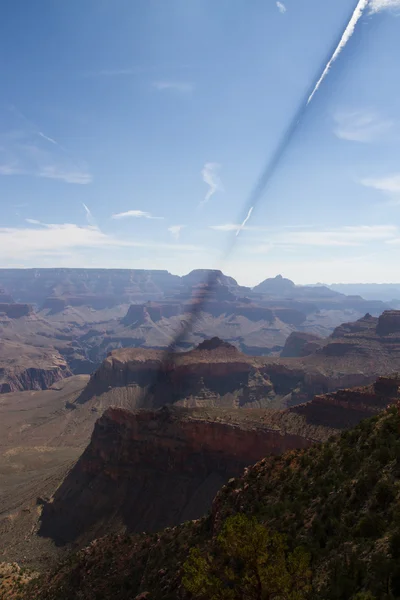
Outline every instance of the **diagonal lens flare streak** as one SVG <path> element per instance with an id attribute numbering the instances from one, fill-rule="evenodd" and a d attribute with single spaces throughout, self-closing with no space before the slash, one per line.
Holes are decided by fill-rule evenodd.
<path id="1" fill-rule="evenodd" d="M 267 190 L 272 177 L 280 164 L 298 129 L 304 118 L 306 113 L 314 98 L 330 71 L 333 65 L 355 32 L 357 24 L 362 17 L 369 4 L 369 0 L 358 0 L 347 20 L 342 31 L 330 49 L 320 66 L 308 89 L 301 99 L 297 109 L 282 136 L 272 156 L 268 161 L 249 197 L 244 207 L 243 214 L 240 220 L 242 224 L 235 234 L 231 238 L 221 258 L 221 263 L 225 261 L 235 246 L 238 236 Z M 192 329 L 193 325 L 208 299 L 212 296 L 217 282 L 217 272 L 211 271 L 205 280 L 203 289 L 194 300 L 190 316 L 167 349 L 159 373 L 159 377 L 164 377 L 165 373 L 173 366 L 175 353 L 180 344 Z"/>

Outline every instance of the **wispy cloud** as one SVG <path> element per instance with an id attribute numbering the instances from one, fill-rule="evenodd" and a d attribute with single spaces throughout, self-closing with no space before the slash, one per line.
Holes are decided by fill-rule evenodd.
<path id="1" fill-rule="evenodd" d="M 41 222 L 39 220 L 28 218 L 26 218 L 25 221 L 30 224 L 37 225 L 41 225 Z"/>
<path id="2" fill-rule="evenodd" d="M 96 225 L 95 219 L 91 211 L 88 206 L 84 203 L 82 203 L 82 205 L 85 211 L 87 221 L 89 225 L 94 226 Z"/>
<path id="3" fill-rule="evenodd" d="M 335 124 L 334 133 L 338 138 L 350 141 L 362 142 L 366 143 L 375 141 L 381 138 L 393 128 L 394 122 L 387 119 L 383 119 L 376 113 L 372 111 L 361 110 L 339 112 L 334 116 Z"/>
<path id="4" fill-rule="evenodd" d="M 369 4 L 369 0 L 359 0 L 359 1 L 347 26 L 346 27 L 341 39 L 332 56 L 325 67 L 320 77 L 308 99 L 307 104 L 311 102 L 315 94 L 328 74 L 333 64 L 337 59 L 342 51 L 345 47 L 355 31 L 356 26 Z"/>
<path id="5" fill-rule="evenodd" d="M 241 224 L 227 223 L 226 224 L 214 225 L 209 226 L 209 228 L 218 231 L 228 232 L 231 231 L 236 231 L 240 228 L 244 228 Z"/>
<path id="6" fill-rule="evenodd" d="M 191 93 L 194 89 L 194 84 L 189 82 L 175 81 L 156 81 L 152 84 L 155 89 L 162 91 L 170 91 L 182 93 Z"/>
<path id="7" fill-rule="evenodd" d="M 31 227 L 11 228 L 0 228 L 0 260 L 4 261 L 9 260 L 24 259 L 28 256 L 32 257 L 51 256 L 55 257 L 64 255 L 66 251 L 87 249 L 128 248 L 140 248 L 152 250 L 191 251 L 198 251 L 199 247 L 188 244 L 161 243 L 151 240 L 135 241 L 106 234 L 97 227 L 88 225 L 82 227 L 72 223 L 52 224 L 43 223 L 31 218 L 28 222 Z"/>
<path id="8" fill-rule="evenodd" d="M 175 225 L 168 227 L 168 230 L 175 239 L 177 240 L 180 238 L 180 234 L 185 225 Z"/>
<path id="9" fill-rule="evenodd" d="M 52 144 L 56 145 L 57 146 L 61 147 L 59 143 L 52 138 L 44 134 L 43 132 L 39 131 L 36 133 L 45 140 Z"/>
<path id="10" fill-rule="evenodd" d="M 84 185 L 92 182 L 92 177 L 85 166 L 76 161 L 56 140 L 43 133 L 39 128 L 15 108 L 11 106 L 7 121 L 11 123 L 11 128 L 6 132 L 0 134 L 0 175 L 9 176 L 30 176 L 63 181 L 67 183 Z"/>
<path id="11" fill-rule="evenodd" d="M 279 11 L 283 14 L 287 12 L 287 9 L 284 3 L 280 1 L 278 1 L 277 0 L 276 5 Z"/>
<path id="12" fill-rule="evenodd" d="M 400 172 L 392 175 L 384 177 L 378 178 L 365 178 L 360 180 L 361 184 L 367 187 L 370 187 L 383 192 L 392 193 L 400 193 Z"/>
<path id="13" fill-rule="evenodd" d="M 123 212 L 119 213 L 116 213 L 112 215 L 112 219 L 138 218 L 155 219 L 155 220 L 164 219 L 164 217 L 152 216 L 152 214 L 148 212 L 140 210 L 130 210 L 128 211 Z"/>
<path id="14" fill-rule="evenodd" d="M 370 12 L 371 14 L 379 12 L 382 10 L 389 9 L 400 9 L 400 0 L 371 0 L 370 3 Z"/>
<path id="15" fill-rule="evenodd" d="M 204 199 L 200 202 L 200 206 L 206 204 L 214 194 L 218 191 L 224 191 L 222 183 L 218 173 L 221 167 L 220 163 L 211 162 L 207 162 L 204 166 L 201 173 L 204 181 L 209 187 Z"/>
<path id="16" fill-rule="evenodd" d="M 268 252 L 271 245 L 279 248 L 284 247 L 288 248 L 303 247 L 355 247 L 373 243 L 386 243 L 390 240 L 398 237 L 400 231 L 398 227 L 394 225 L 358 225 L 356 226 L 345 226 L 337 228 L 314 230 L 292 231 L 290 232 L 276 231 L 268 236 Z M 248 246 L 248 251 L 256 254 L 262 250 L 260 249 L 265 247 L 265 241 L 260 241 L 260 244 L 252 244 Z"/>
<path id="17" fill-rule="evenodd" d="M 249 220 L 253 211 L 253 208 L 255 207 L 251 207 L 248 212 L 248 213 L 243 222 L 239 227 L 236 232 L 236 236 L 238 236 L 241 231 L 245 228 L 246 224 Z"/>

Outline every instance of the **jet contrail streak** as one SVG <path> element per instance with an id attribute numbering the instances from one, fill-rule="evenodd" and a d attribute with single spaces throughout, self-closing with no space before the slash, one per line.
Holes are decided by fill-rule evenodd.
<path id="1" fill-rule="evenodd" d="M 253 206 L 252 208 L 251 206 L 246 217 L 242 223 L 238 228 L 235 235 L 237 237 L 242 229 L 243 229 L 250 218 L 253 210 Z"/>
<path id="2" fill-rule="evenodd" d="M 369 3 L 369 0 L 359 0 L 354 12 L 342 36 L 340 41 L 331 58 L 328 62 L 323 72 L 315 86 L 307 101 L 307 105 L 311 102 L 315 94 L 330 71 L 332 65 L 336 60 L 346 45 L 353 34 L 356 26 L 364 11 L 367 7 Z"/>

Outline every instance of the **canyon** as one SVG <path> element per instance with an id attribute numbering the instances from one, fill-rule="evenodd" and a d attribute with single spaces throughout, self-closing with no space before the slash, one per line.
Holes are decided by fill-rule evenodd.
<path id="1" fill-rule="evenodd" d="M 375 316 L 392 307 L 378 300 L 365 300 L 361 297 L 344 295 L 323 286 L 298 286 L 279 276 L 269 279 L 252 289 L 241 286 L 232 278 L 219 271 L 197 270 L 181 277 L 162 271 L 95 269 L 0 269 L 0 339 L 45 349 L 53 349 L 60 353 L 74 374 L 90 374 L 99 366 L 108 353 L 118 348 L 131 347 L 149 348 L 166 350 L 175 342 L 177 350 L 184 351 L 196 347 L 202 340 L 217 336 L 229 342 L 246 354 L 276 357 L 284 350 L 286 341 L 293 332 L 325 338 L 341 323 L 358 319 L 368 312 Z"/>
<path id="2" fill-rule="evenodd" d="M 273 364 L 266 363 L 264 358 L 247 356 L 228 343 L 215 338 L 201 343 L 195 350 L 173 354 L 147 349 L 124 349 L 112 352 L 92 376 L 81 375 L 64 378 L 47 390 L 8 393 L 0 404 L 0 472 L 4 486 L 0 498 L 0 539 L 3 544 L 3 561 L 17 561 L 34 567 L 47 564 L 72 548 L 79 548 L 97 537 L 113 532 L 153 531 L 199 517 L 206 513 L 217 490 L 232 477 L 238 476 L 246 466 L 266 456 L 318 443 L 372 415 L 398 400 L 400 380 L 386 375 L 365 388 L 347 389 L 312 396 L 312 391 L 321 384 L 321 371 L 315 381 L 298 367 L 294 371 L 285 366 L 285 361 L 302 361 L 310 358 L 279 359 Z M 380 319 L 366 317 L 363 322 L 343 326 L 340 336 L 365 336 L 366 328 L 372 338 Z M 291 388 L 299 381 L 308 386 L 305 401 L 300 402 L 301 393 Z M 297 395 L 288 399 L 285 386 Z M 328 344 L 348 338 L 334 336 Z M 331 386 L 338 384 L 333 371 Z M 348 378 L 361 375 L 352 371 Z M 364 382 L 372 376 L 364 373 Z"/>

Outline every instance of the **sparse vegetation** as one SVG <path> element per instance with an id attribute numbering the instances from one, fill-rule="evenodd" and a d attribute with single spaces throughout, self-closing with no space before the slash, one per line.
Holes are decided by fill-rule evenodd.
<path id="1" fill-rule="evenodd" d="M 290 452 L 280 457 L 269 457 L 247 469 L 242 477 L 232 480 L 221 489 L 214 502 L 212 514 L 202 520 L 166 530 L 160 534 L 133 536 L 128 544 L 126 536 L 115 536 L 99 540 L 67 562 L 59 566 L 55 573 L 32 585 L 25 600 L 66 600 L 129 599 L 148 591 L 150 600 L 169 600 L 190 598 L 224 600 L 267 598 L 325 600 L 397 600 L 400 596 L 400 421 L 399 408 L 395 406 L 320 446 Z M 275 585 L 275 596 L 268 595 Z"/>

